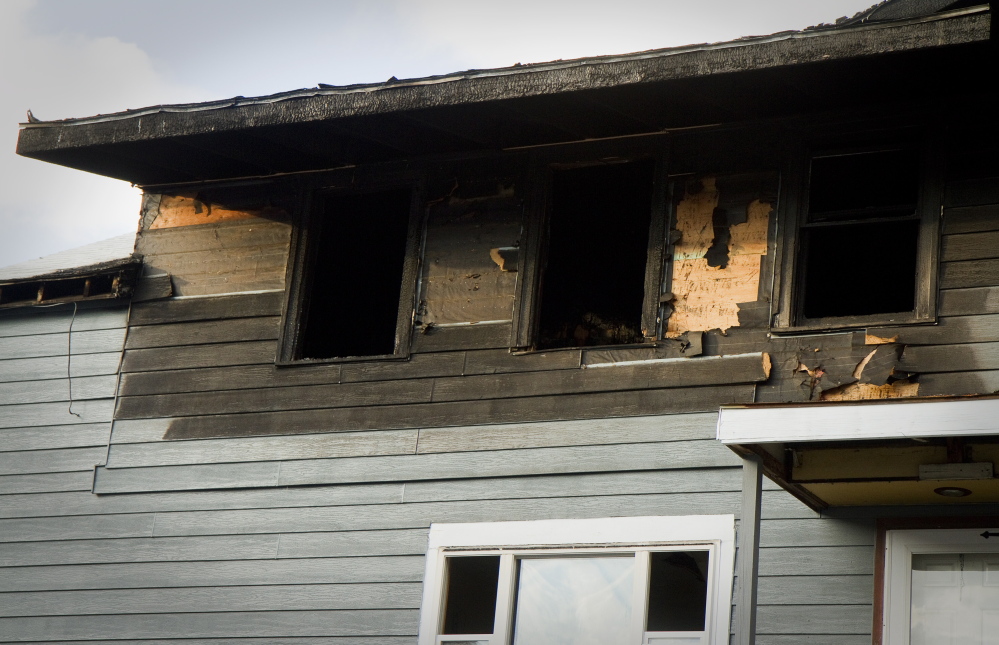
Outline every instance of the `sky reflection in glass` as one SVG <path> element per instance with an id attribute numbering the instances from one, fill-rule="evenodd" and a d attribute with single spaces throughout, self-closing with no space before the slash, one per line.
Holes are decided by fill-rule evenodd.
<path id="1" fill-rule="evenodd" d="M 514 645 L 624 645 L 629 642 L 628 630 L 632 612 L 635 557 L 556 558 L 526 558 L 520 561 L 514 640 Z"/>

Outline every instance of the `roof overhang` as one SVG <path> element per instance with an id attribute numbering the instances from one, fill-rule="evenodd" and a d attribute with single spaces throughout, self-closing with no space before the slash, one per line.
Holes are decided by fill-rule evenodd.
<path id="1" fill-rule="evenodd" d="M 988 68 L 981 55 L 990 35 L 990 12 L 985 6 L 904 20 L 814 29 L 714 44 L 488 70 L 370 85 L 313 88 L 269 96 L 184 105 L 160 106 L 87 118 L 22 124 L 18 154 L 148 186 L 320 170 L 356 164 L 509 149 L 593 139 L 657 133 L 673 129 L 774 118 L 843 107 L 907 102 L 926 95 L 937 80 L 954 92 L 981 91 L 981 84 L 954 82 L 955 76 L 974 78 Z"/>
<path id="2" fill-rule="evenodd" d="M 963 503 L 999 503 L 999 480 L 995 476 L 994 464 L 999 460 L 999 397 L 988 396 L 776 405 L 753 404 L 722 407 L 718 423 L 718 439 L 738 453 L 760 456 L 766 475 L 812 507 Z"/>

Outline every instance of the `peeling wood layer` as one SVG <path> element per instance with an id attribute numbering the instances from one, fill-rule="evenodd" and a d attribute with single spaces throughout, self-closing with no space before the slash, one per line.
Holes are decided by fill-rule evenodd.
<path id="1" fill-rule="evenodd" d="M 676 206 L 673 232 L 677 240 L 674 244 L 671 281 L 672 311 L 667 322 L 667 335 L 673 337 L 688 331 L 726 330 L 740 325 L 740 303 L 754 303 L 759 297 L 762 260 L 768 251 L 768 235 L 773 202 L 757 184 L 768 182 L 766 177 L 723 177 L 709 176 L 685 182 L 682 196 Z"/>

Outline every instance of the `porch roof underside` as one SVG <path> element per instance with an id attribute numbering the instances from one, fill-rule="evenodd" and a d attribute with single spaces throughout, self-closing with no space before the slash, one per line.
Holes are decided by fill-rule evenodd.
<path id="1" fill-rule="evenodd" d="M 739 454 L 759 456 L 767 476 L 816 510 L 831 506 L 860 506 L 999 502 L 999 479 L 994 476 L 994 464 L 999 461 L 999 396 L 962 397 L 782 405 L 758 404 L 722 407 L 718 423 L 718 439 Z M 966 491 L 966 497 L 947 497 L 938 490 L 955 487 Z"/>
<path id="2" fill-rule="evenodd" d="M 898 105 L 927 97 L 944 85 L 951 96 L 982 89 L 977 80 L 992 67 L 984 54 L 990 34 L 990 11 L 974 8 L 909 20 L 787 33 L 726 43 L 523 66 L 372 85 L 316 88 L 257 98 L 150 108 L 88 118 L 24 124 L 18 143 L 18 154 L 147 186 L 320 170 L 359 164 L 442 155 L 467 154 L 596 139 L 647 134 L 685 128 L 780 118 L 844 108 Z"/>

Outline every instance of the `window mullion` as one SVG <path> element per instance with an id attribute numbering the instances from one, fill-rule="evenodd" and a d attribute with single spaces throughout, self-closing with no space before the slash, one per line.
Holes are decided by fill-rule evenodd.
<path id="1" fill-rule="evenodd" d="M 635 555 L 634 584 L 631 625 L 630 630 L 630 641 L 636 645 L 644 642 L 644 637 L 648 607 L 649 574 L 650 570 L 650 556 L 649 551 L 637 551 Z"/>
<path id="2" fill-rule="evenodd" d="M 516 556 L 511 553 L 505 553 L 500 556 L 500 563 L 496 605 L 496 615 L 494 623 L 493 636 L 490 640 L 490 645 L 509 645 L 511 641 L 514 600 L 516 577 Z"/>

